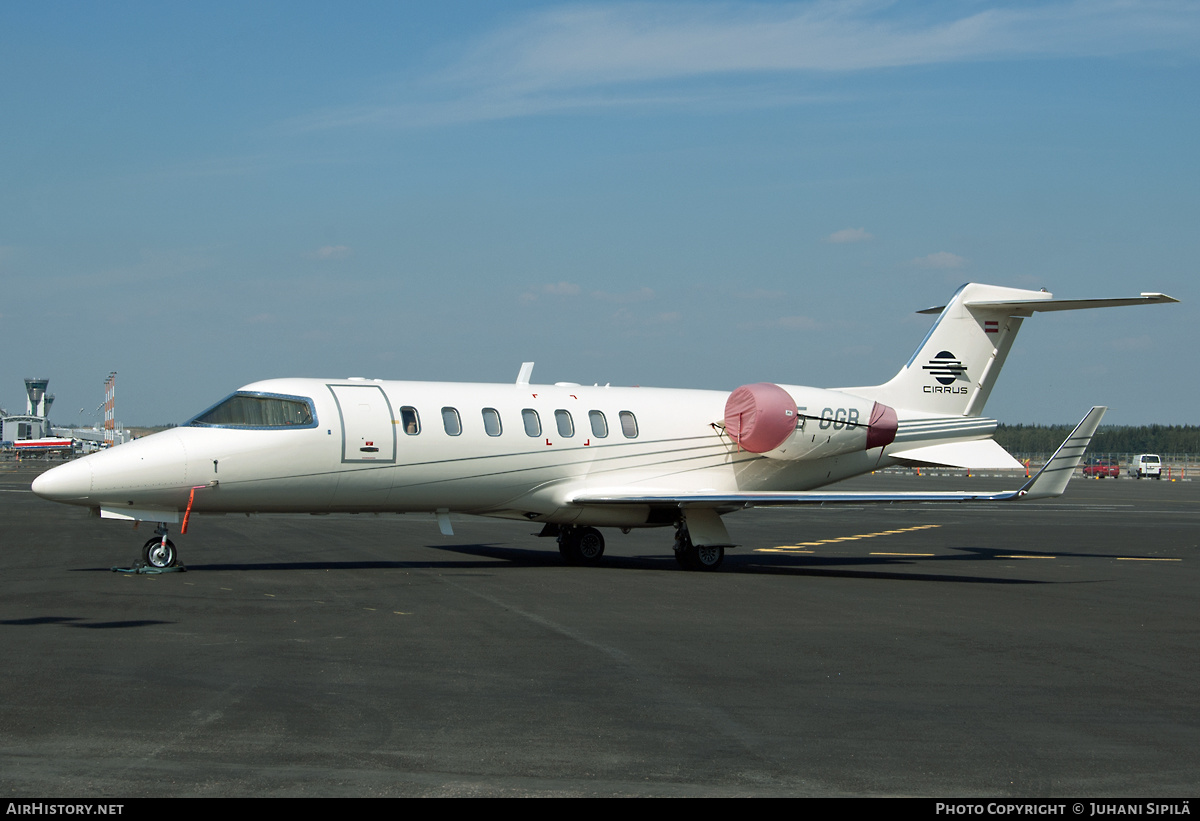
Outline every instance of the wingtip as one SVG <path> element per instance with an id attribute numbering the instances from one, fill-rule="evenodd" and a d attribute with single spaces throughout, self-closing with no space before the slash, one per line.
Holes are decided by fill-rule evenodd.
<path id="1" fill-rule="evenodd" d="M 1018 497 L 1024 499 L 1054 498 L 1062 495 L 1071 476 L 1080 463 L 1108 407 L 1094 405 L 1056 450 L 1050 459 L 1018 492 Z"/>

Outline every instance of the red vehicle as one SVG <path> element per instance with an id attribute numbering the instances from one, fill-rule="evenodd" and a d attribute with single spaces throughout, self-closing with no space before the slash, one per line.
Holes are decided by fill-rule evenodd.
<path id="1" fill-rule="evenodd" d="M 1118 478 L 1120 473 L 1119 464 L 1117 460 L 1109 459 L 1096 458 L 1089 460 L 1082 470 L 1085 477 L 1105 478 L 1104 477 Z"/>

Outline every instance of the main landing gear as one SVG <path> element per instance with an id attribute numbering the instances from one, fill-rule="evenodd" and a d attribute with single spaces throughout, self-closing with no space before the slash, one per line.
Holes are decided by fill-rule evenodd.
<path id="1" fill-rule="evenodd" d="M 604 553 L 605 541 L 600 531 L 592 527 L 580 527 L 568 525 L 547 525 L 540 535 L 556 537 L 560 554 L 566 563 L 593 565 L 600 563 Z M 694 545 L 685 525 L 680 522 L 675 531 L 674 554 L 677 563 L 686 570 L 713 571 L 720 567 L 724 559 L 724 547 L 719 545 Z"/>
<path id="2" fill-rule="evenodd" d="M 681 522 L 676 530 L 674 548 L 674 555 L 677 562 L 681 567 L 688 570 L 713 571 L 719 568 L 723 562 L 724 556 L 724 547 L 708 545 L 697 546 L 693 544 L 685 526 Z"/>
<path id="3" fill-rule="evenodd" d="M 167 536 L 167 528 L 160 523 L 155 530 L 156 535 L 147 541 L 142 548 L 142 560 L 145 566 L 160 570 L 178 566 L 178 555 L 175 545 Z"/>
<path id="4" fill-rule="evenodd" d="M 567 563 L 597 564 L 602 558 L 605 547 L 605 541 L 603 536 L 597 528 L 589 527 L 560 526 L 557 539 L 560 554 Z"/>

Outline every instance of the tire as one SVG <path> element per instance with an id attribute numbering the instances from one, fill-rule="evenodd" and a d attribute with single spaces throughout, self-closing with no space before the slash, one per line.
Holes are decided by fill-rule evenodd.
<path id="1" fill-rule="evenodd" d="M 148 566 L 161 569 L 176 567 L 178 559 L 177 552 L 173 543 L 168 539 L 164 541 L 157 536 L 147 541 L 143 548 L 143 561 Z"/>
<path id="2" fill-rule="evenodd" d="M 724 548 L 720 546 L 699 546 L 689 545 L 686 551 L 686 557 L 687 567 L 692 570 L 705 571 L 711 572 L 717 570 L 723 562 L 724 556 Z"/>
<path id="3" fill-rule="evenodd" d="M 586 527 L 575 532 L 573 540 L 573 550 L 579 562 L 586 564 L 597 564 L 603 556 L 605 547 L 605 541 L 603 536 L 597 528 Z"/>
<path id="4" fill-rule="evenodd" d="M 604 553 L 605 541 L 599 530 L 591 527 L 565 529 L 559 539 L 559 553 L 567 564 L 595 564 L 599 563 Z"/>

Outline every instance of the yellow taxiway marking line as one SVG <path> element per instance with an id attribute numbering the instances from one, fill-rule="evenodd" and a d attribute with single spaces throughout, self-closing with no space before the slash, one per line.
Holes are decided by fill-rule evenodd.
<path id="1" fill-rule="evenodd" d="M 1116 557 L 1117 560 L 1122 561 L 1158 561 L 1177 562 L 1183 560 L 1176 558 L 1154 558 L 1132 557 Z"/>
<path id="2" fill-rule="evenodd" d="M 995 558 L 1018 559 L 1056 559 L 1056 556 L 1028 555 L 999 555 Z"/>
<path id="3" fill-rule="evenodd" d="M 857 540 L 912 532 L 927 529 L 940 527 L 940 525 L 929 524 L 894 530 L 882 531 L 878 532 L 841 537 L 770 548 L 757 548 L 754 552 L 811 553 L 814 551 L 800 549 Z M 911 555 L 928 556 L 936 554 L 871 554 L 875 555 Z"/>
<path id="4" fill-rule="evenodd" d="M 899 556 L 922 557 L 928 557 L 936 555 L 932 553 L 912 553 L 890 552 L 870 552 L 869 555 L 886 556 Z"/>

